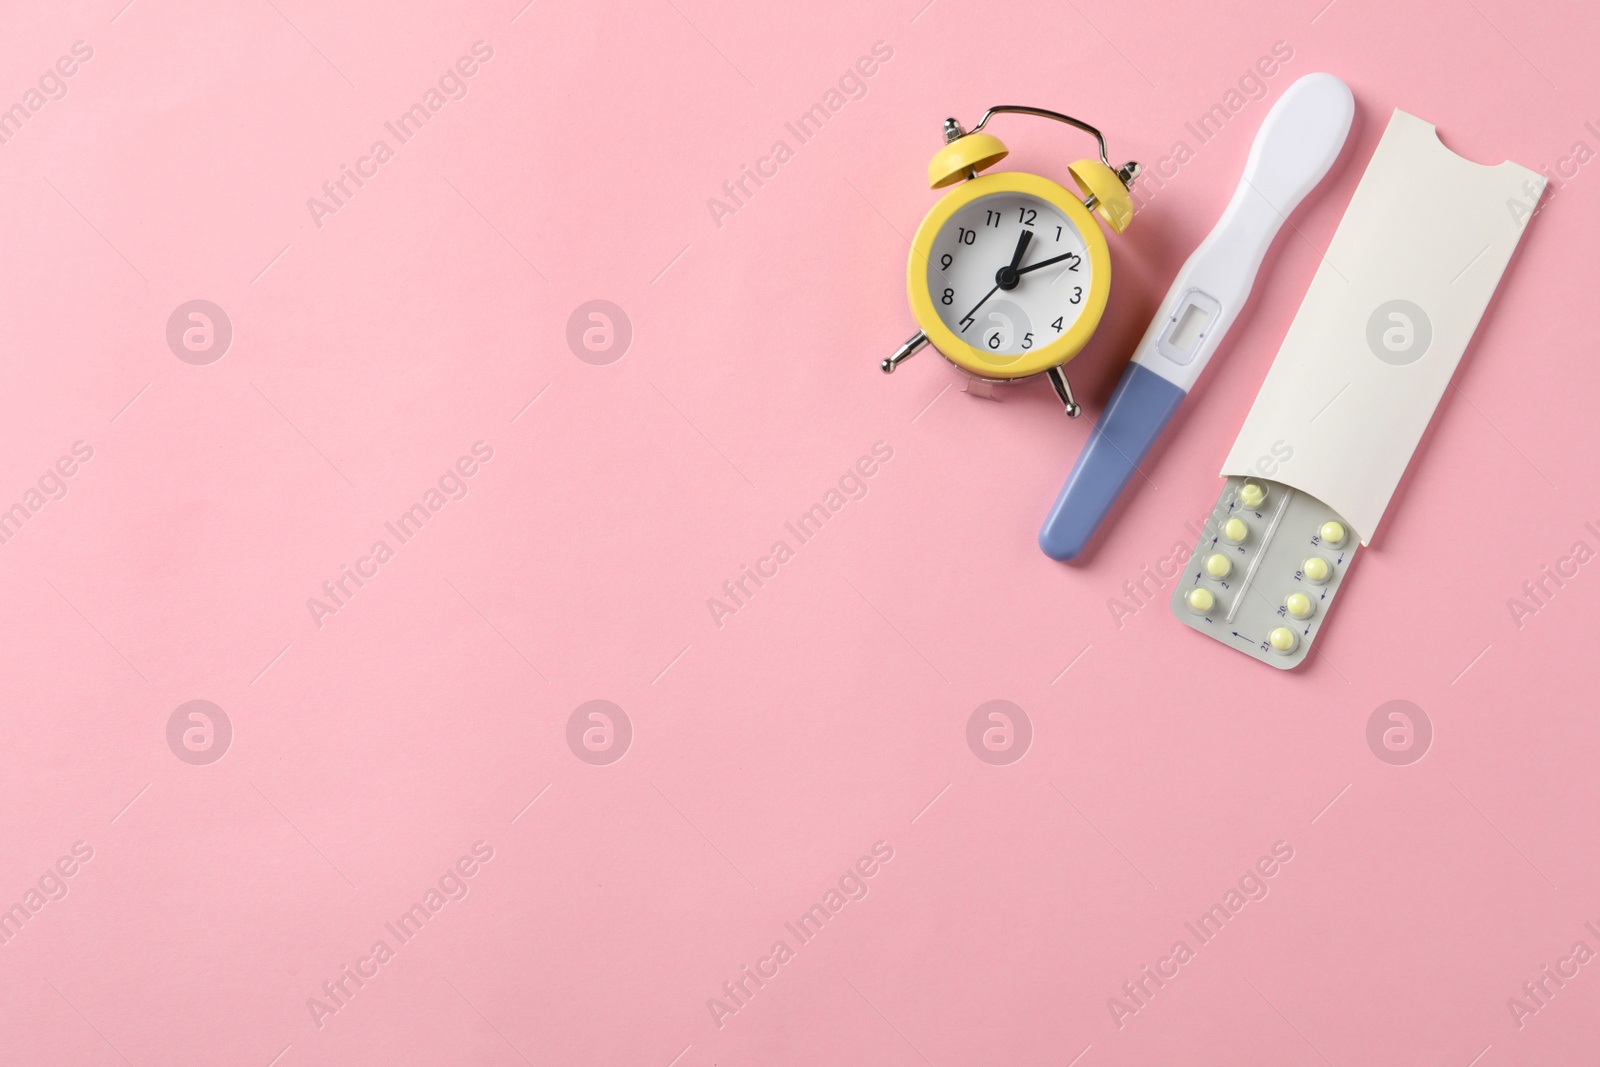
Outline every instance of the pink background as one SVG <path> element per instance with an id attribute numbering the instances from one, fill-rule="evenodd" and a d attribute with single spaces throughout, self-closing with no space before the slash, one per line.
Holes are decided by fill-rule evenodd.
<path id="1" fill-rule="evenodd" d="M 0 38 L 0 105 L 19 100 L 80 39 L 94 52 L 0 149 L 7 375 L 0 399 L 0 507 L 19 502 L 78 440 L 94 453 L 0 550 L 6 657 L 0 908 L 64 885 L 0 947 L 0 1061 L 9 1064 L 934 1064 L 1581 1064 L 1600 1046 L 1600 964 L 1588 963 L 1519 1027 L 1506 1002 L 1600 927 L 1594 659 L 1600 567 L 1585 566 L 1519 627 L 1506 602 L 1600 525 L 1592 313 L 1599 167 L 1570 164 L 1528 234 L 1389 515 L 1303 671 L 1280 674 L 1188 631 L 1158 601 L 1117 622 L 1106 602 L 1182 542 L 1218 492 L 1217 470 L 1392 108 L 1414 111 L 1468 158 L 1550 167 L 1600 145 L 1592 4 L 1235 1 L 1181 6 L 900 0 L 776 6 L 706 0 L 437 2 L 343 8 L 299 0 L 102 0 L 8 8 Z M 1155 163 L 1182 138 L 1195 152 L 1112 247 L 1117 278 L 1105 325 L 1072 368 L 1087 417 L 1070 423 L 1042 381 L 981 402 L 930 352 L 885 378 L 875 364 L 914 330 L 902 290 L 907 237 L 934 200 L 922 177 L 942 120 L 1006 101 L 1065 109 L 1104 128 L 1114 157 Z M 1293 78 L 1318 69 L 1346 78 L 1359 104 L 1347 151 L 1269 255 L 1255 300 L 1090 557 L 1062 567 L 1036 550 L 1035 531 L 1170 276 L 1222 210 L 1262 115 Z M 306 606 L 480 440 L 494 458 L 320 628 Z M 1392 767 L 1367 747 L 1368 716 L 1394 698 L 1417 703 L 1435 730 L 1425 759 Z M 967 748 L 968 716 L 994 698 L 1022 707 L 1034 736 L 1021 761 L 993 767 Z M 195 298 L 224 308 L 235 336 L 220 361 L 191 366 L 168 349 L 167 318 Z M 634 335 L 621 360 L 594 366 L 568 351 L 568 316 L 594 298 L 622 306 Z M 624 759 L 592 766 L 568 748 L 568 716 L 588 699 L 615 701 L 633 727 Z M 221 707 L 235 731 L 223 759 L 193 766 L 168 747 L 168 717 L 196 698 Z M 1061 177 L 1089 143 L 1022 121 L 1003 127 L 1014 167 Z M 1294 854 L 1209 945 L 1185 931 L 1279 841 Z M 809 144 L 784 130 L 880 40 L 893 54 Z M 384 130 L 480 40 L 493 54 L 408 144 Z M 785 930 L 879 841 L 893 855 L 807 945 Z M 1219 136 L 1200 146 L 1183 126 L 1223 99 L 1279 40 L 1293 52 Z M 893 456 L 807 545 L 784 531 L 878 443 Z M 385 930 L 479 842 L 493 854 L 409 943 Z M 719 228 L 706 202 L 782 137 L 795 155 Z M 319 229 L 305 202 L 382 137 L 395 152 Z M 706 601 L 782 538 L 795 556 L 718 628 Z M 1120 1029 L 1107 1002 L 1183 939 L 1195 956 Z M 715 1020 L 707 1002 L 784 939 L 795 952 L 737 1013 Z M 394 954 L 332 1014 L 307 1006 L 383 938 Z M 45 875 L 78 841 L 93 855 L 62 882 Z"/>

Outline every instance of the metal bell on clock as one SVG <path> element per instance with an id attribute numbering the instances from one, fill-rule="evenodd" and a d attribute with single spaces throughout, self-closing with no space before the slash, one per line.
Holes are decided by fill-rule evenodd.
<path id="1" fill-rule="evenodd" d="M 1139 170 L 1138 163 L 1130 163 L 1121 168 L 1126 174 L 1113 170 L 1107 164 L 1095 159 L 1084 159 L 1071 164 L 1067 170 L 1086 197 L 1086 202 L 1118 235 L 1125 231 L 1133 219 L 1134 209 L 1129 186 Z"/>
<path id="2" fill-rule="evenodd" d="M 928 165 L 929 188 L 942 188 L 969 178 L 1000 161 L 1008 154 L 1009 150 L 999 138 L 987 133 L 974 133 L 961 136 L 956 125 L 957 137 L 937 152 Z M 947 138 L 951 131 L 947 122 Z"/>

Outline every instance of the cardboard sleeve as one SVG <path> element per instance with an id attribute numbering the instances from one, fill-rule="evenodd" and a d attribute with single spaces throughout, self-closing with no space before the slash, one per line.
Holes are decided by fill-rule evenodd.
<path id="1" fill-rule="evenodd" d="M 1546 181 L 1540 174 L 1510 161 L 1487 167 L 1460 157 L 1441 144 L 1433 125 L 1397 109 L 1390 121 L 1220 473 L 1224 476 L 1255 474 L 1263 456 L 1278 461 L 1273 478 L 1317 498 L 1340 514 L 1365 545 L 1369 543 L 1533 213 Z"/>

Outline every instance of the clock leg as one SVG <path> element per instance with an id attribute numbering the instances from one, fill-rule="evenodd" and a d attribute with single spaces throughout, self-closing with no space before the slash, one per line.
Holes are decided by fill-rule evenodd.
<path id="1" fill-rule="evenodd" d="M 1062 402 L 1069 418 L 1077 418 L 1081 413 L 1081 409 L 1075 400 L 1070 384 L 1062 367 L 1058 365 L 1048 369 L 1047 374 L 1058 396 Z"/>
<path id="2" fill-rule="evenodd" d="M 880 362 L 880 369 L 887 374 L 893 372 L 899 364 L 909 358 L 921 347 L 929 341 L 926 335 L 920 331 L 909 339 L 890 357 Z"/>

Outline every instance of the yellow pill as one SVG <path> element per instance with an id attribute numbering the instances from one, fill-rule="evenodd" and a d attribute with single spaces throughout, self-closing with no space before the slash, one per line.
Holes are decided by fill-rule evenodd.
<path id="1" fill-rule="evenodd" d="M 1221 553 L 1214 553 L 1205 560 L 1205 572 L 1214 579 L 1221 579 L 1226 577 L 1231 573 L 1232 564 L 1228 557 Z"/>
<path id="2" fill-rule="evenodd" d="M 1286 655 L 1293 652 L 1297 648 L 1299 641 L 1297 634 L 1291 629 L 1284 627 L 1275 628 L 1269 635 L 1268 640 L 1274 651 Z"/>
<path id="3" fill-rule="evenodd" d="M 1223 538 L 1233 544 L 1239 544 L 1245 541 L 1249 533 L 1249 526 L 1241 519 L 1235 517 L 1229 519 L 1224 526 L 1222 534 Z"/>
<path id="4" fill-rule="evenodd" d="M 1287 612 L 1296 619 L 1307 619 L 1315 612 L 1315 602 L 1306 593 L 1296 592 L 1291 594 L 1286 598 L 1285 605 Z"/>
<path id="5" fill-rule="evenodd" d="M 1321 540 L 1330 545 L 1339 545 L 1344 541 L 1347 535 L 1345 527 L 1340 522 L 1334 521 L 1328 521 L 1322 525 L 1319 532 Z"/>
<path id="6" fill-rule="evenodd" d="M 1239 491 L 1239 500 L 1244 507 L 1254 510 L 1259 508 L 1266 499 L 1267 491 L 1264 486 L 1253 482 L 1246 482 Z"/>
<path id="7" fill-rule="evenodd" d="M 1314 556 L 1303 561 L 1302 570 L 1306 578 L 1313 583 L 1322 584 L 1330 579 L 1332 572 L 1332 566 L 1324 557 Z"/>
<path id="8" fill-rule="evenodd" d="M 1188 606 L 1191 612 L 1197 615 L 1204 615 L 1211 611 L 1216 602 L 1215 596 L 1209 589 L 1202 587 L 1196 587 L 1189 592 L 1186 598 Z"/>

